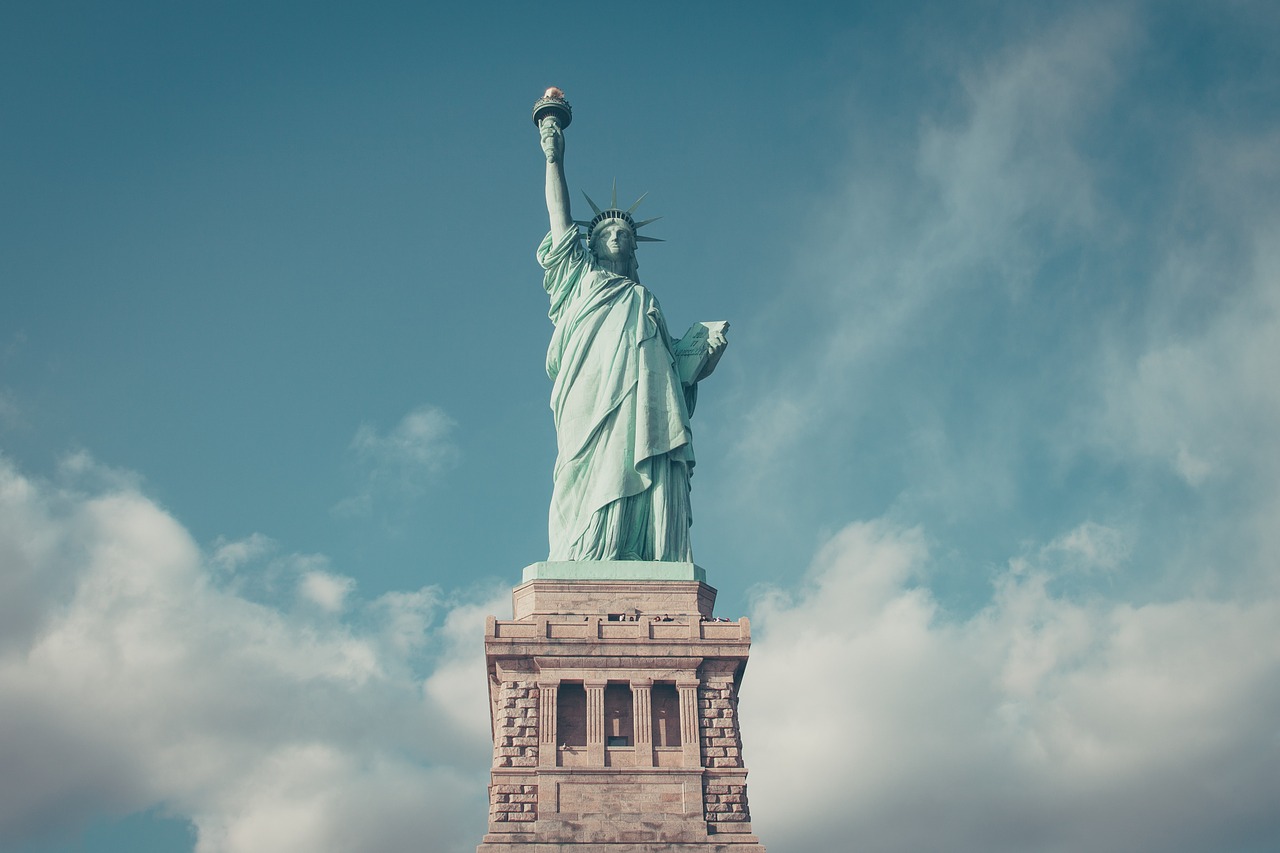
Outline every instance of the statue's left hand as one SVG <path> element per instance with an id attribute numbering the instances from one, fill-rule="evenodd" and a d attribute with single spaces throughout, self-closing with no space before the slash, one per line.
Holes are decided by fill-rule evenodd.
<path id="1" fill-rule="evenodd" d="M 722 329 L 713 329 L 707 338 L 708 357 L 703 369 L 697 378 L 697 382 L 711 375 L 727 347 L 727 338 L 726 334 L 728 327 L 727 322 Z"/>

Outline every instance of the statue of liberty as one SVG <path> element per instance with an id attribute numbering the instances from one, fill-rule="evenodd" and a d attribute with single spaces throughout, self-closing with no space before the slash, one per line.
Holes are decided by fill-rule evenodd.
<path id="1" fill-rule="evenodd" d="M 545 364 L 553 385 L 551 398 L 558 448 L 549 518 L 550 561 L 632 560 L 693 562 L 690 541 L 690 474 L 695 463 L 690 418 L 696 402 L 697 382 L 711 374 L 727 345 L 724 322 L 695 324 L 684 338 L 673 341 L 656 297 L 640 283 L 635 252 L 640 228 L 653 220 L 636 221 L 631 215 L 639 203 L 619 210 L 615 189 L 610 207 L 602 210 L 587 196 L 595 217 L 583 223 L 572 219 L 564 167 L 565 130 L 573 115 L 561 91 L 553 88 L 535 105 L 534 114 L 546 160 L 546 199 L 551 229 L 538 248 L 554 328 Z M 578 226 L 586 227 L 585 245 Z"/>

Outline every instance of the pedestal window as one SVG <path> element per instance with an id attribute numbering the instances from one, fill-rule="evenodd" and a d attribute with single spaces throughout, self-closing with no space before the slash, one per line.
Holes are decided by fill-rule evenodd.
<path id="1" fill-rule="evenodd" d="M 655 682 L 652 688 L 651 701 L 653 742 L 655 747 L 677 747 L 682 746 L 679 695 L 674 683 Z"/>
<path id="2" fill-rule="evenodd" d="M 610 747 L 629 747 L 634 745 L 633 700 L 630 684 L 616 683 L 609 683 L 604 690 L 604 704 L 606 745 Z"/>
<path id="3" fill-rule="evenodd" d="M 587 746 L 587 697 L 584 685 L 580 682 L 562 682 L 557 692 L 557 733 L 560 744 L 566 746 L 583 747 Z"/>

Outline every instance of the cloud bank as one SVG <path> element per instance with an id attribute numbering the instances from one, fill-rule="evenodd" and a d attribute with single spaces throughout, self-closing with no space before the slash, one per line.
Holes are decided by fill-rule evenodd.
<path id="1" fill-rule="evenodd" d="M 1141 606 L 1070 592 L 1072 578 L 1122 571 L 1129 547 L 1124 532 L 1088 522 L 1014 558 L 994 577 L 991 603 L 966 619 L 948 613 L 922 582 L 934 572 L 927 533 L 879 521 L 852 524 L 824 545 L 796 591 L 762 590 L 753 611 L 758 632 L 743 707 L 757 829 L 775 849 L 835 850 L 852 838 L 866 851 L 1181 851 L 1258 849 L 1280 835 L 1272 807 L 1280 782 L 1280 597 L 1229 599 L 1198 594 Z M 484 615 L 505 609 L 505 597 L 449 607 L 437 589 L 392 593 L 361 605 L 341 576 L 299 568 L 297 589 L 321 592 L 273 607 L 232 592 L 224 566 L 269 552 L 261 537 L 221 544 L 207 557 L 173 518 L 131 487 L 85 489 L 31 480 L 0 465 L 0 551 L 4 556 L 6 617 L 0 666 L 1 841 L 18 844 L 103 814 L 124 815 L 156 806 L 192 821 L 198 853 L 257 851 L 464 850 L 475 844 L 482 829 L 489 742 L 479 641 Z"/>
<path id="2" fill-rule="evenodd" d="M 488 743 L 483 672 L 479 647 L 484 613 L 499 606 L 490 601 L 448 610 L 437 589 L 391 594 L 363 604 L 351 600 L 352 581 L 328 571 L 298 570 L 296 599 L 273 605 L 239 595 L 228 565 L 242 575 L 270 548 L 262 537 L 220 544 L 206 556 L 179 523 L 133 487 L 84 487 L 91 462 L 80 456 L 60 484 L 32 480 L 0 461 L 0 720 L 0 846 L 69 831 L 99 815 L 120 816 L 157 806 L 194 824 L 197 853 L 257 851 L 465 850 L 473 844 L 484 813 Z M 422 679 L 438 661 L 446 671 L 460 658 L 471 664 L 470 679 Z"/>
<path id="3" fill-rule="evenodd" d="M 972 617 L 956 620 L 920 583 L 931 560 L 923 532 L 882 522 L 852 524 L 825 544 L 799 593 L 767 592 L 754 609 L 758 639 L 748 673 L 742 709 L 757 831 L 776 849 L 891 851 L 1126 851 L 1263 850 L 1280 838 L 1280 820 L 1273 811 L 1280 773 L 1280 596 L 1227 600 L 1195 595 L 1141 606 L 1062 592 L 1072 573 L 1113 569 L 1115 531 L 1080 527 L 1012 562 L 995 577 L 992 601 Z"/>

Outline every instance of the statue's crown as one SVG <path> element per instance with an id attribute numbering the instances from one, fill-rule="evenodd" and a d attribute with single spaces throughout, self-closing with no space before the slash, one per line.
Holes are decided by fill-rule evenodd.
<path id="1" fill-rule="evenodd" d="M 583 194 L 595 215 L 590 221 L 575 220 L 576 224 L 587 228 L 587 241 L 589 242 L 594 231 L 599 224 L 611 220 L 618 220 L 624 222 L 631 230 L 637 242 L 663 242 L 660 238 L 647 237 L 638 234 L 638 229 L 662 217 L 655 217 L 645 220 L 637 221 L 633 218 L 632 213 L 646 197 L 648 193 L 643 194 L 626 210 L 619 209 L 617 203 L 616 180 L 613 187 L 610 207 L 602 210 L 584 191 Z"/>

